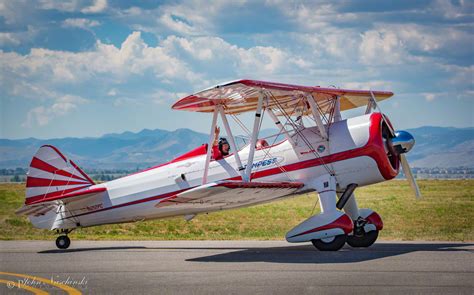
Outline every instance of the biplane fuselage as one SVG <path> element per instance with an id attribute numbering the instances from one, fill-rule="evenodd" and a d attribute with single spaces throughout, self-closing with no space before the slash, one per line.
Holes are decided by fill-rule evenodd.
<path id="1" fill-rule="evenodd" d="M 16 212 L 27 215 L 36 227 L 55 230 L 68 234 L 73 228 L 178 216 L 183 216 L 188 220 L 199 214 L 259 204 L 311 191 L 317 191 L 322 212 L 311 217 L 287 233 L 286 239 L 290 242 L 312 241 L 319 250 L 338 250 L 346 241 L 353 246 L 369 246 L 374 242 L 383 226 L 380 216 L 370 209 L 359 209 L 353 193 L 355 188 L 388 180 L 398 176 L 400 163 L 404 164 L 404 154 L 415 144 L 411 135 L 394 131 L 387 117 L 379 112 L 370 112 L 376 104 L 377 95 L 383 99 L 392 96 L 390 92 L 375 92 L 313 88 L 246 80 L 222 85 L 228 89 L 216 87 L 182 99 L 172 108 L 214 113 L 211 131 L 216 125 L 217 115 L 221 115 L 233 151 L 237 150 L 226 115 L 256 109 L 254 125 L 249 144 L 220 160 L 213 160 L 209 142 L 167 163 L 105 183 L 96 184 L 73 162 L 52 146 L 42 146 L 31 162 L 28 174 L 25 206 Z M 257 143 L 262 113 L 267 111 L 286 139 L 271 145 Z M 366 114 L 343 120 L 338 114 L 342 108 L 359 107 L 368 98 Z M 316 126 L 305 126 L 301 121 L 292 121 L 291 116 L 301 117 L 312 113 Z M 288 133 L 273 110 L 277 110 L 289 120 L 293 129 Z M 58 248 L 67 248 L 70 242 L 68 236 L 60 236 L 56 242 Z M 319 115 L 325 112 L 331 114 L 324 125 Z M 323 105 L 313 96 L 321 94 Z"/>
<path id="2" fill-rule="evenodd" d="M 278 182 L 294 179 L 304 183 L 328 173 L 327 169 L 333 171 L 341 188 L 353 183 L 363 186 L 381 182 L 395 177 L 398 173 L 398 165 L 392 166 L 384 148 L 381 135 L 382 120 L 379 112 L 341 121 L 331 125 L 329 131 L 330 141 L 322 140 L 316 127 L 305 128 L 302 132 L 315 148 L 319 150 L 317 155 L 298 139 L 298 134 L 293 137 L 297 144 L 293 147 L 287 139 L 270 147 L 256 149 L 252 170 L 252 181 L 267 182 Z M 74 217 L 63 219 L 56 224 L 55 228 L 73 228 L 77 226 L 90 226 L 102 224 L 126 222 L 183 215 L 190 215 L 247 206 L 272 201 L 272 196 L 257 194 L 240 198 L 233 195 L 198 205 L 179 205 L 166 201 L 175 194 L 202 185 L 202 178 L 206 153 L 194 156 L 148 169 L 119 179 L 92 186 L 88 189 L 106 188 L 93 197 L 72 203 L 68 210 Z M 231 154 L 222 160 L 210 162 L 208 182 L 223 180 L 241 180 L 240 176 L 235 169 L 235 156 Z M 248 145 L 238 152 L 243 162 L 247 160 L 249 149 Z M 308 188 L 304 187 L 294 193 L 307 192 Z M 47 222 L 44 227 L 51 228 L 51 224 Z M 50 219 L 43 216 L 37 216 L 41 218 Z"/>

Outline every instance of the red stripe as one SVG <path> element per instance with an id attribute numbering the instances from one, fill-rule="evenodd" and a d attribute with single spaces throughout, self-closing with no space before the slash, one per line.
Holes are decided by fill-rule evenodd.
<path id="1" fill-rule="evenodd" d="M 77 170 L 88 180 L 91 185 L 95 184 L 93 180 L 78 166 L 71 160 L 69 161 L 76 169 Z"/>
<path id="2" fill-rule="evenodd" d="M 223 183 L 219 183 L 215 186 L 223 186 L 229 188 L 283 188 L 300 188 L 305 184 L 298 182 L 293 182 L 295 183 L 287 182 L 277 182 L 273 183 L 265 182 L 221 182 Z"/>
<path id="3" fill-rule="evenodd" d="M 101 192 L 106 191 L 106 187 L 100 187 L 98 188 L 94 188 L 79 192 L 67 194 L 56 196 L 50 196 L 50 197 L 37 200 L 29 201 L 29 199 L 26 200 L 30 202 L 27 202 L 26 205 L 36 204 L 39 203 L 52 201 L 56 200 L 63 199 L 80 196 L 83 195 L 87 195 Z"/>
<path id="4" fill-rule="evenodd" d="M 58 180 L 41 178 L 31 177 L 27 177 L 26 185 L 27 189 L 29 187 L 42 187 L 55 186 L 72 185 L 87 184 L 87 183 L 75 181 L 63 180 Z"/>
<path id="5" fill-rule="evenodd" d="M 66 163 L 67 161 L 67 160 L 65 156 L 55 147 L 51 145 L 44 145 L 41 147 L 47 147 L 52 148 Z"/>
<path id="6" fill-rule="evenodd" d="M 63 170 L 57 168 L 47 163 L 36 157 L 33 157 L 30 167 L 36 168 L 45 171 L 55 174 L 82 180 L 86 180 L 80 177 Z"/>
<path id="7" fill-rule="evenodd" d="M 345 214 L 340 217 L 334 221 L 326 225 L 321 226 L 292 236 L 288 238 L 291 238 L 316 232 L 329 229 L 340 228 L 347 234 L 353 231 L 353 223 L 351 219 Z"/>
<path id="8" fill-rule="evenodd" d="M 66 189 L 52 192 L 45 194 L 38 195 L 26 198 L 25 204 L 29 205 L 30 204 L 36 203 L 39 201 L 49 201 L 51 196 L 52 197 L 60 196 L 62 195 L 85 188 L 90 186 L 90 184 L 86 184 L 88 185 L 81 186 L 74 188 Z"/>

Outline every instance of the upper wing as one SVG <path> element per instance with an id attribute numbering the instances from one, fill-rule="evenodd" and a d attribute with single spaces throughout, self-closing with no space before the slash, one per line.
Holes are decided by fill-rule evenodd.
<path id="1" fill-rule="evenodd" d="M 173 109 L 200 112 L 213 112 L 215 105 L 222 104 L 227 114 L 236 114 L 256 109 L 259 93 L 263 90 L 270 93 L 271 98 L 268 102 L 268 107 L 276 107 L 290 112 L 294 109 L 297 102 L 297 98 L 302 95 L 311 94 L 314 98 L 323 112 L 327 112 L 331 111 L 330 103 L 336 96 L 340 96 L 340 106 L 342 111 L 366 105 L 368 100 L 371 96 L 371 91 L 363 90 L 354 90 L 308 86 L 303 86 L 269 82 L 252 80 L 238 80 L 212 87 L 188 96 L 177 101 L 172 107 Z M 394 93 L 383 91 L 372 91 L 377 102 L 391 97 Z"/>
<path id="2" fill-rule="evenodd" d="M 223 209 L 268 201 L 292 194 L 303 187 L 304 183 L 277 182 L 273 183 L 253 182 L 227 181 L 221 181 L 202 185 L 197 187 L 167 198 L 161 201 L 155 207 L 179 206 L 177 209 L 186 208 L 211 208 L 219 207 Z"/>

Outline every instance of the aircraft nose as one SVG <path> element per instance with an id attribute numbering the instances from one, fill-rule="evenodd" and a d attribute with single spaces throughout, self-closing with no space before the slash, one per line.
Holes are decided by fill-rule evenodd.
<path id="1" fill-rule="evenodd" d="M 395 132 L 395 136 L 396 137 L 392 138 L 392 143 L 395 150 L 400 154 L 409 152 L 413 147 L 415 144 L 415 139 L 409 132 L 401 130 Z"/>

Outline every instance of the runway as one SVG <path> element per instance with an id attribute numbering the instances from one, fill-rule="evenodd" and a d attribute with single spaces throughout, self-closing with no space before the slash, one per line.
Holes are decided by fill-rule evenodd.
<path id="1" fill-rule="evenodd" d="M 351 294 L 385 293 L 402 294 L 474 294 L 474 243 L 424 242 L 379 242 L 367 249 L 355 249 L 345 246 L 340 252 L 319 252 L 310 244 L 291 244 L 281 241 L 73 241 L 70 249 L 63 251 L 55 249 L 54 240 L 48 241 L 0 241 L 0 294 L 29 293 L 27 286 L 37 290 L 60 294 L 79 292 L 97 294 L 139 294 L 143 293 L 166 294 L 203 294 L 207 293 L 260 294 L 299 294 L 303 293 L 328 294 L 347 292 Z"/>

